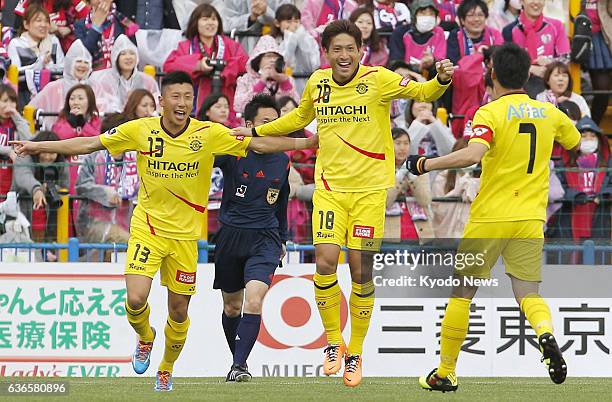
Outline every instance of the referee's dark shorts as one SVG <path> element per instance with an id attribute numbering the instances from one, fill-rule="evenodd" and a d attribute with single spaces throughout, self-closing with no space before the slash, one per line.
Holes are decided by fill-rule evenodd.
<path id="1" fill-rule="evenodd" d="M 232 293 L 243 289 L 250 280 L 257 280 L 265 283 L 269 286 L 277 268 L 282 250 L 282 245 L 278 229 L 244 229 L 222 224 L 217 234 L 215 252 L 215 277 L 213 285 L 213 289 L 220 289 L 227 293 Z"/>

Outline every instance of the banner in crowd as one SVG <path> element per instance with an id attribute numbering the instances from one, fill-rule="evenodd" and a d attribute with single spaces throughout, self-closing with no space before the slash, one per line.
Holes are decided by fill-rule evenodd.
<path id="1" fill-rule="evenodd" d="M 122 264 L 43 263 L 23 264 L 3 263 L 0 267 L 0 376 L 36 376 L 103 377 L 135 375 L 131 367 L 131 354 L 135 346 L 136 338 L 125 317 L 124 303 L 126 295 Z M 321 367 L 325 337 L 314 299 L 312 277 L 314 264 L 291 264 L 279 269 L 263 306 L 263 320 L 259 338 L 249 359 L 249 370 L 256 376 L 322 376 Z M 364 376 L 415 376 L 425 374 L 438 363 L 440 323 L 445 308 L 446 298 L 400 298 L 378 297 L 364 348 Z M 459 360 L 458 373 L 467 376 L 546 376 L 534 334 L 512 298 L 481 297 L 474 299 L 471 310 L 469 332 Z M 549 299 L 557 337 L 568 362 L 570 376 L 611 376 L 612 316 L 610 309 L 612 298 L 575 297 Z M 175 367 L 174 376 L 224 376 L 232 363 L 221 325 L 222 302 L 220 292 L 212 290 L 213 265 L 199 265 L 197 280 L 198 292 L 191 300 L 190 309 L 191 324 L 186 345 Z M 150 296 L 151 322 L 157 331 L 151 366 L 146 375 L 153 376 L 163 353 L 163 330 L 167 315 L 166 292 L 155 279 Z M 349 341 L 350 327 L 348 304 L 350 281 L 348 267 L 340 266 L 339 281 L 343 294 L 341 314 L 345 341 Z M 576 275 L 589 267 L 564 267 Z"/>

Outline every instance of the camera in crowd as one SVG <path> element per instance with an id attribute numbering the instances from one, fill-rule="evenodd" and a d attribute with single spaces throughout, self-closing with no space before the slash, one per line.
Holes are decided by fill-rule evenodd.
<path id="1" fill-rule="evenodd" d="M 279 55 L 275 62 L 275 71 L 280 74 L 284 73 L 286 65 L 285 61 L 283 57 Z"/>
<path id="2" fill-rule="evenodd" d="M 43 181 L 46 185 L 47 193 L 46 195 L 48 204 L 51 209 L 57 209 L 62 206 L 63 203 L 59 191 L 57 184 L 56 184 L 59 178 L 59 173 L 57 168 L 52 166 L 44 167 Z"/>
<path id="3" fill-rule="evenodd" d="M 221 93 L 222 83 L 222 79 L 221 74 L 224 69 L 226 65 L 226 61 L 222 59 L 210 59 L 206 61 L 208 65 L 213 68 L 212 75 L 211 89 L 211 93 L 214 94 Z"/>

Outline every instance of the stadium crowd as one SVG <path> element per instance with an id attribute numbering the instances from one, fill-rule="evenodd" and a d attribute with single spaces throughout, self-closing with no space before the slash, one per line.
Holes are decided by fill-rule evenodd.
<path id="1" fill-rule="evenodd" d="M 492 100 L 492 84 L 487 72 L 493 47 L 511 41 L 525 47 L 533 61 L 525 91 L 534 99 L 555 104 L 573 120 L 582 136 L 579 153 L 555 148 L 551 167 L 547 238 L 570 240 L 611 238 L 612 161 L 608 137 L 600 127 L 607 114 L 612 71 L 612 1 L 585 0 L 583 11 L 592 21 L 592 40 L 588 57 L 580 59 L 583 88 L 599 91 L 589 99 L 574 92 L 569 63 L 574 51 L 567 32 L 571 22 L 561 2 L 538 0 L 405 0 L 205 0 L 183 1 L 157 0 L 1 0 L 2 26 L 0 53 L 0 198 L 12 191 L 19 193 L 21 210 L 31 224 L 28 236 L 39 242 L 55 240 L 58 189 L 66 188 L 71 196 L 70 233 L 86 242 L 127 242 L 129 221 L 139 187 L 133 151 L 119 156 L 103 151 L 84 157 L 64 158 L 52 153 L 19 159 L 7 142 L 15 139 L 54 140 L 85 136 L 94 136 L 130 120 L 160 114 L 158 80 L 143 72 L 145 64 L 154 65 L 159 75 L 180 69 L 190 74 L 195 84 L 195 118 L 221 123 L 232 128 L 242 125 L 243 106 L 256 94 L 265 93 L 275 96 L 284 115 L 297 106 L 310 72 L 328 65 L 320 46 L 320 35 L 330 20 L 351 19 L 363 33 L 363 65 L 384 66 L 414 80 L 423 81 L 435 73 L 435 62 L 447 57 L 458 66 L 451 89 L 436 103 L 394 100 L 391 115 L 397 172 L 396 186 L 388 191 L 385 238 L 401 240 L 460 237 L 479 187 L 479 167 L 412 177 L 402 165 L 408 154 L 444 155 L 467 146 L 467 139 L 473 132 L 471 121 L 478 107 Z M 297 243 L 309 243 L 316 151 L 290 151 L 289 239 Z M 214 243 L 223 179 L 221 171 L 213 170 L 209 209 L 209 240 Z M 22 112 L 27 104 L 44 113 L 33 133 Z M 316 121 L 307 128 L 290 134 L 295 137 L 308 137 L 316 133 Z M 8 81 L 8 65 L 15 65 L 19 72 L 18 83 Z M 49 252 L 43 258 L 53 261 L 57 257 Z"/>

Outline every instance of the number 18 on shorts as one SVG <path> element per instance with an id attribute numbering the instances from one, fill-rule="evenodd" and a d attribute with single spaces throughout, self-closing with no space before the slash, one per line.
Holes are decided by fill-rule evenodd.
<path id="1" fill-rule="evenodd" d="M 384 232 L 386 190 L 348 193 L 323 190 L 315 190 L 313 197 L 313 214 L 312 218 L 313 244 L 334 244 L 356 250 L 373 251 L 379 251 Z"/>

